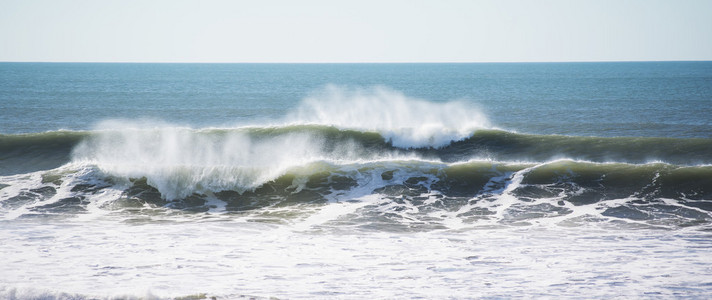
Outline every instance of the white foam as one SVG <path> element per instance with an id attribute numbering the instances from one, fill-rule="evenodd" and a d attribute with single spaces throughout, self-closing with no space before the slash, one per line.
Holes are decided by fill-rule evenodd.
<path id="1" fill-rule="evenodd" d="M 365 233 L 335 234 L 294 231 L 266 224 L 218 222 L 155 223 L 137 226 L 102 221 L 93 223 L 17 225 L 0 227 L 0 236 L 5 243 L 0 252 L 6 259 L 0 268 L 0 296 L 7 299 L 107 298 L 168 298 L 205 293 L 227 299 L 238 298 L 241 294 L 294 299 L 317 298 L 438 298 L 444 295 L 455 298 L 490 297 L 576 297 L 609 298 L 624 295 L 630 298 L 648 297 L 653 293 L 665 298 L 682 297 L 700 298 L 709 294 L 709 237 L 697 232 L 629 230 L 604 231 L 596 229 L 508 229 L 474 230 L 465 232 L 389 233 Z M 42 283 L 41 287 L 29 288 L 28 279 Z"/>
<path id="2" fill-rule="evenodd" d="M 235 190 L 239 192 L 253 189 L 290 171 L 299 172 L 300 168 L 319 161 L 341 165 L 358 164 L 398 160 L 421 160 L 414 154 L 401 154 L 389 152 L 379 153 L 362 149 L 359 144 L 347 141 L 325 147 L 326 140 L 317 133 L 306 131 L 288 131 L 281 134 L 256 136 L 250 134 L 250 130 L 244 129 L 225 130 L 218 132 L 211 130 L 199 130 L 162 123 L 143 121 L 111 120 L 100 123 L 92 136 L 83 141 L 73 150 L 73 164 L 94 165 L 108 175 L 125 180 L 145 177 L 150 185 L 158 189 L 166 199 L 179 199 L 195 193 L 207 194 L 224 190 Z"/>
<path id="3" fill-rule="evenodd" d="M 469 137 L 477 129 L 489 127 L 489 122 L 484 114 L 478 109 L 467 103 L 457 101 L 437 103 L 408 97 L 401 93 L 384 87 L 360 88 L 347 88 L 332 85 L 304 100 L 295 112 L 287 117 L 287 122 L 301 124 L 317 124 L 352 129 L 378 132 L 392 142 L 394 146 L 405 148 L 426 147 L 442 147 L 452 142 Z"/>
<path id="4" fill-rule="evenodd" d="M 5 176 L 0 176 L 0 183 L 9 185 L 0 190 L 0 201 L 5 201 L 9 199 L 20 195 L 24 191 L 41 187 L 42 172 L 33 172 L 33 173 Z M 7 220 L 12 220 L 28 212 L 29 212 L 28 207 L 34 204 L 37 201 L 31 201 L 28 203 L 12 209 L 6 209 L 0 210 L 0 218 Z"/>
<path id="5" fill-rule="evenodd" d="M 270 138 L 256 139 L 241 131 L 228 131 L 223 135 L 217 135 L 190 129 L 161 124 L 155 125 L 129 122 L 108 121 L 99 125 L 100 130 L 91 138 L 82 142 L 73 152 L 73 161 L 83 163 L 94 164 L 107 174 L 123 178 L 137 178 L 146 177 L 149 184 L 155 187 L 168 199 L 180 198 L 195 193 L 208 193 L 213 191 L 228 190 L 243 191 L 254 188 L 285 173 L 289 168 L 302 165 L 323 158 L 325 154 L 321 150 L 322 141 L 303 133 L 292 133 Z"/>
<path id="6" fill-rule="evenodd" d="M 391 153 L 378 153 L 371 157 L 363 157 L 364 151 L 359 151 L 359 144 L 343 141 L 325 154 L 324 147 L 326 141 L 316 133 L 305 131 L 286 132 L 272 136 L 255 137 L 249 134 L 250 130 L 244 127 L 221 130 L 199 130 L 158 122 L 142 120 L 107 120 L 97 125 L 91 137 L 81 142 L 73 151 L 73 162 L 94 165 L 109 175 L 124 179 L 145 177 L 150 185 L 157 188 L 166 199 L 178 199 L 194 193 L 206 194 L 222 190 L 235 190 L 241 192 L 255 188 L 284 174 L 289 170 L 316 161 L 370 161 L 393 158 Z M 294 113 L 287 116 L 276 126 L 287 126 L 297 124 L 315 124 L 355 130 L 378 132 L 398 147 L 439 147 L 470 136 L 476 129 L 488 126 L 487 118 L 478 110 L 462 102 L 435 103 L 407 97 L 401 93 L 382 87 L 357 89 L 330 86 L 304 100 Z"/>

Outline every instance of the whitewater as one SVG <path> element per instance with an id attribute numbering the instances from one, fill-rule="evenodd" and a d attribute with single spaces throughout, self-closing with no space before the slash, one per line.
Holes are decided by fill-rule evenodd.
<path id="1" fill-rule="evenodd" d="M 704 297 L 711 292 L 712 264 L 712 137 L 704 128 L 712 126 L 707 110 L 712 92 L 677 77 L 710 82 L 709 63 L 690 66 L 684 63 L 661 65 L 647 64 L 532 65 L 524 64 L 476 65 L 370 65 L 299 66 L 289 65 L 197 65 L 188 73 L 185 65 L 150 65 L 142 79 L 160 86 L 137 84 L 134 97 L 198 97 L 205 105 L 173 100 L 161 118 L 147 101 L 141 114 L 132 113 L 135 105 L 114 106 L 114 116 L 76 114 L 78 122 L 58 122 L 67 126 L 28 124 L 36 129 L 21 130 L 23 116 L 6 113 L 39 100 L 55 101 L 56 86 L 72 90 L 72 83 L 57 83 L 46 91 L 3 73 L 4 119 L 13 120 L 0 135 L 0 240 L 0 297 L 11 299 L 69 299 L 334 298 L 500 298 L 504 297 L 637 298 Z M 628 114 L 642 103 L 623 88 L 611 88 L 628 105 L 611 110 L 609 99 L 579 103 L 601 119 L 572 119 L 573 107 L 541 107 L 548 102 L 574 101 L 586 93 L 581 83 L 561 84 L 561 79 L 586 69 L 599 82 L 608 77 L 659 86 L 660 69 L 670 71 L 665 83 L 683 97 L 676 113 L 665 99 L 648 104 L 656 109 L 647 117 Z M 87 95 L 115 97 L 104 108 L 129 99 L 124 92 L 105 93 L 116 86 L 92 72 L 120 67 L 137 72 L 135 65 L 60 65 L 11 65 L 18 72 L 56 72 L 92 83 L 74 87 L 78 108 Z M 244 78 L 240 68 L 290 74 L 310 74 L 312 83 L 303 94 L 278 89 L 298 83 L 304 76 L 284 82 L 264 82 L 279 101 L 253 95 L 257 90 L 243 87 L 217 96 L 208 87 L 221 91 L 226 70 Z M 490 95 L 498 105 L 464 98 L 429 99 L 432 87 L 420 90 L 430 79 L 450 78 L 442 88 L 461 84 L 451 70 L 483 76 L 474 85 L 496 78 Z M 315 85 L 325 79 L 315 74 L 355 70 L 383 81 L 377 85 Z M 507 101 L 496 87 L 528 87 L 533 94 L 547 92 L 541 82 L 560 85 L 548 99 L 527 95 Z M 199 85 L 202 89 L 173 90 L 159 85 L 167 69 L 180 75 L 163 81 Z M 658 121 L 652 116 L 668 110 L 689 119 Z M 211 107 L 214 96 L 246 103 Z M 390 68 L 400 71 L 402 82 L 380 77 Z M 214 78 L 213 83 L 194 82 L 195 72 Z M 413 70 L 442 77 L 420 77 Z M 243 113 L 221 115 L 233 109 Z M 127 75 L 118 82 L 135 80 Z"/>

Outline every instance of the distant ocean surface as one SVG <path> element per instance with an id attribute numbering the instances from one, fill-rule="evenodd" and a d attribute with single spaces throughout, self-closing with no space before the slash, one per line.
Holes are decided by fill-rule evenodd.
<path id="1" fill-rule="evenodd" d="M 170 64 L 0 63 L 0 258 L 0 299 L 221 298 L 253 297 L 346 299 L 630 297 L 634 298 L 707 297 L 712 293 L 712 62 L 615 62 L 601 63 L 350 64 Z"/>

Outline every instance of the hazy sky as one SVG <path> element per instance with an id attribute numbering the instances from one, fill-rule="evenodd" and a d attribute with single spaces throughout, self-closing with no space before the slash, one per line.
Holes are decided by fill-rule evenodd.
<path id="1" fill-rule="evenodd" d="M 209 1 L 147 0 L 0 0 L 0 61 L 125 61 L 136 62 L 457 62 L 536 61 L 683 60 L 712 60 L 712 0 L 594 0 L 561 0 L 539 1 L 513 0 L 482 1 L 472 0 L 392 1 L 385 0 L 333 1 L 308 0 Z"/>

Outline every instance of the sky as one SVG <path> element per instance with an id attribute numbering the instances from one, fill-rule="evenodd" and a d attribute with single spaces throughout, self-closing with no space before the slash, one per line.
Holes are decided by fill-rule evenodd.
<path id="1" fill-rule="evenodd" d="M 215 0 L 193 1 L 166 0 L 0 0 L 0 61 L 89 62 L 470 62 L 640 61 L 679 60 L 712 60 L 712 0 L 541 0 L 442 0 L 420 1 L 359 0 L 355 1 L 297 0 Z"/>

